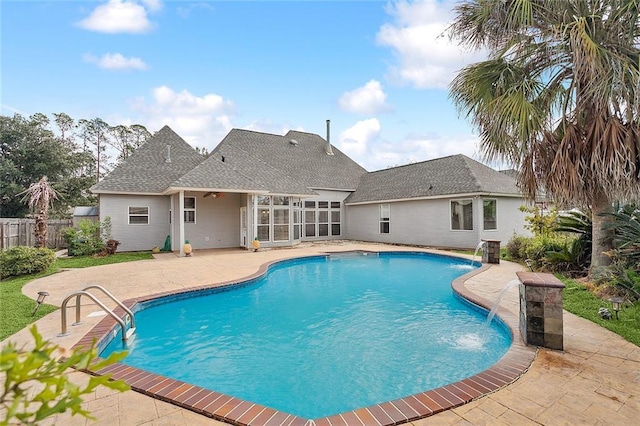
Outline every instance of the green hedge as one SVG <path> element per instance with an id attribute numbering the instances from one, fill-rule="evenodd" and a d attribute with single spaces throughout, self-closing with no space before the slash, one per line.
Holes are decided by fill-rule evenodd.
<path id="1" fill-rule="evenodd" d="M 4 278 L 42 272 L 49 268 L 53 263 L 55 259 L 55 254 L 53 250 L 45 248 L 38 248 L 22 246 L 18 246 L 7 250 L 0 253 L 0 278 Z"/>

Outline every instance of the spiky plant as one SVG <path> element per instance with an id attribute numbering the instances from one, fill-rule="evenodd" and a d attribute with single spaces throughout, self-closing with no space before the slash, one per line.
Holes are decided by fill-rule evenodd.
<path id="1" fill-rule="evenodd" d="M 36 240 L 36 247 L 46 248 L 47 236 L 47 224 L 49 208 L 51 207 L 54 199 L 57 199 L 57 194 L 48 180 L 47 176 L 43 176 L 39 181 L 31 184 L 27 190 L 18 195 L 25 194 L 22 201 L 26 201 L 34 213 L 35 221 L 35 226 L 34 233 Z"/>

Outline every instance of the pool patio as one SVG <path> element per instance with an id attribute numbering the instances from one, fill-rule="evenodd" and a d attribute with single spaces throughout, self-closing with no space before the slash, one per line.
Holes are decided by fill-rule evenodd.
<path id="1" fill-rule="evenodd" d="M 640 416 L 640 348 L 588 321 L 564 312 L 564 352 L 540 349 L 529 370 L 513 383 L 464 405 L 409 423 L 416 425 L 443 424 L 573 424 L 634 424 Z M 348 250 L 429 250 L 369 243 L 335 242 L 331 243 L 306 244 L 298 248 L 263 251 L 256 253 L 238 249 L 197 251 L 192 257 L 180 258 L 170 253 L 155 255 L 157 259 L 67 271 L 31 282 L 22 289 L 25 294 L 35 299 L 39 290 L 51 293 L 46 302 L 60 306 L 65 296 L 92 284 L 103 285 L 122 300 L 234 280 L 255 274 L 263 264 L 284 258 Z M 46 424 L 89 424 L 112 425 L 154 424 L 186 425 L 223 423 L 168 403 L 131 391 L 122 394 L 99 388 L 94 394 L 85 399 L 86 407 L 97 417 L 97 421 L 88 421 L 83 418 L 60 415 Z M 104 317 L 87 315 L 100 309 L 85 298 L 82 305 L 83 324 L 69 328 L 70 334 L 64 337 L 56 337 L 60 331 L 60 310 L 37 321 L 38 328 L 45 338 L 66 348 L 72 347 Z M 495 300 L 505 284 L 516 278 L 515 272 L 521 270 L 520 265 L 502 262 L 464 281 L 465 290 L 491 301 Z M 517 288 L 511 288 L 502 300 L 501 307 L 517 317 L 519 308 Z M 8 339 L 26 344 L 31 339 L 26 328 Z M 72 371 L 73 380 L 87 380 L 87 374 Z M 357 424 L 336 417 L 331 424 Z M 68 321 L 74 318 L 70 310 Z"/>

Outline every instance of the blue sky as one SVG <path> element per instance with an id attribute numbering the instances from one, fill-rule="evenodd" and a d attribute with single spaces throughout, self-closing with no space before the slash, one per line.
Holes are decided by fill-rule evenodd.
<path id="1" fill-rule="evenodd" d="M 463 65 L 483 59 L 479 53 L 466 52 L 441 35 L 452 18 L 452 2 L 431 0 L 399 1 L 183 1 L 135 0 L 70 1 L 5 1 L 0 2 L 1 26 L 1 115 L 65 112 L 76 119 L 100 117 L 112 125 L 141 123 L 153 132 L 167 124 L 192 145 L 212 149 L 233 127 L 280 134 L 292 129 L 325 135 L 325 119 L 331 119 L 331 142 L 367 169 L 373 170 L 460 153 L 478 159 L 476 138 L 467 120 L 458 116 L 445 87 Z"/>

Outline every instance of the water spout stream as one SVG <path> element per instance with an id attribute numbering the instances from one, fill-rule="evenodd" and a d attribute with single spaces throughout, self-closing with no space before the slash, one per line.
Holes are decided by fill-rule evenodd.
<path id="1" fill-rule="evenodd" d="M 475 250 L 472 260 L 471 264 L 474 265 L 476 258 L 480 250 L 484 251 L 486 243 L 485 241 L 480 241 L 476 247 Z"/>
<path id="2" fill-rule="evenodd" d="M 521 282 L 517 279 L 514 279 L 506 284 L 499 294 L 487 318 L 487 327 L 489 327 L 503 298 L 509 289 L 519 284 Z"/>

